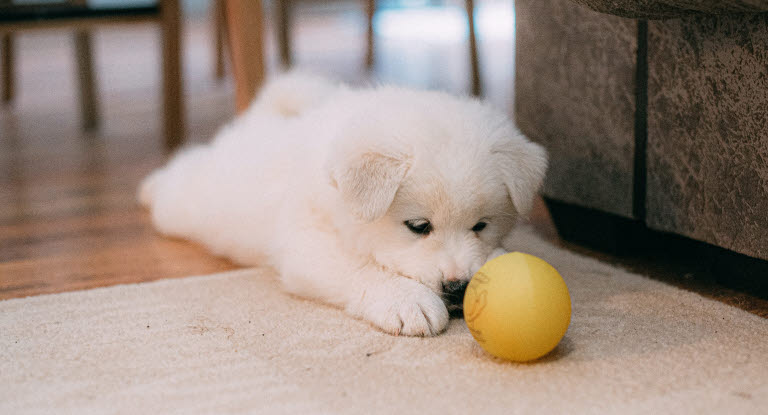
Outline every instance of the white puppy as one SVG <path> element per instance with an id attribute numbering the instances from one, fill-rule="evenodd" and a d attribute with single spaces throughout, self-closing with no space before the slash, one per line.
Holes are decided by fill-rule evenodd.
<path id="1" fill-rule="evenodd" d="M 546 152 L 522 136 L 505 115 L 477 101 L 453 97 L 447 94 L 388 87 L 355 90 L 307 75 L 288 74 L 267 85 L 249 110 L 221 131 L 210 144 L 186 149 L 146 179 L 140 189 L 140 201 L 150 208 L 155 226 L 163 233 L 199 241 L 215 252 L 247 265 L 270 265 L 276 268 L 287 291 L 333 304 L 389 333 L 409 335 L 435 335 L 445 328 L 449 319 L 448 308 L 460 304 L 468 280 L 488 258 L 501 254 L 500 244 L 520 215 L 528 211 L 546 170 Z"/>

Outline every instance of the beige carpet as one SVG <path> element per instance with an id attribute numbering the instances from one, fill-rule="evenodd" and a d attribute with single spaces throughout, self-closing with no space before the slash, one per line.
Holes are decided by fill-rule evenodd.
<path id="1" fill-rule="evenodd" d="M 462 320 L 453 320 L 447 332 L 435 338 L 399 338 L 383 334 L 337 310 L 282 294 L 270 272 L 252 270 L 0 302 L 0 414 L 44 413 L 232 413 L 321 414 L 349 413 L 408 414 L 654 413 L 728 413 L 749 414 L 768 413 L 768 320 L 558 249 L 523 230 L 510 241 L 511 247 L 538 255 L 559 269 L 570 287 L 573 304 L 573 320 L 564 340 L 553 354 L 534 364 L 504 363 L 488 357 L 472 339 Z"/>

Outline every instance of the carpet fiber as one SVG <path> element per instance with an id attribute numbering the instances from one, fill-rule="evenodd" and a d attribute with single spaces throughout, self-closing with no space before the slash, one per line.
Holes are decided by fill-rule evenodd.
<path id="1" fill-rule="evenodd" d="M 268 413 L 293 414 L 354 413 L 501 413 L 505 414 L 556 413 L 764 413 L 768 407 L 768 321 L 745 312 L 559 249 L 523 229 L 510 239 L 508 247 L 538 255 L 559 269 L 569 286 L 573 304 L 572 324 L 555 352 L 532 364 L 507 363 L 491 358 L 478 348 L 461 319 L 453 319 L 446 333 L 434 338 L 405 338 L 386 335 L 336 309 L 289 296 L 280 291 L 274 275 L 262 269 L 3 301 L 0 307 L 0 413 Z"/>

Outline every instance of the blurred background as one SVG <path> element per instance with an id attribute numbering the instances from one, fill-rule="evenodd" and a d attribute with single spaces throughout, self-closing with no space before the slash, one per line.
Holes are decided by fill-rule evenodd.
<path id="1" fill-rule="evenodd" d="M 374 62 L 369 71 L 366 67 L 366 17 L 363 0 L 299 0 L 291 2 L 290 32 L 293 66 L 355 84 L 379 82 L 446 90 L 468 94 L 470 90 L 470 62 L 468 54 L 468 24 L 463 2 L 412 0 L 385 0 L 377 3 L 373 21 L 375 43 Z M 160 26 L 147 23 L 135 25 L 103 25 L 90 29 L 95 93 L 101 120 L 96 133 L 101 141 L 120 146 L 128 136 L 135 138 L 160 129 L 158 116 L 162 104 Z M 53 125 L 58 135 L 81 135 L 78 74 L 73 28 L 55 28 L 46 30 L 25 30 L 13 34 L 14 98 L 2 108 L 2 133 L 5 138 L 13 135 L 50 136 L 45 130 Z M 185 118 L 190 125 L 188 141 L 210 136 L 217 127 L 233 115 L 233 81 L 225 43 L 224 61 L 227 66 L 222 74 L 216 75 L 216 34 L 215 1 L 182 0 L 181 47 Z M 511 1 L 484 0 L 475 4 L 481 75 L 487 98 L 503 108 L 512 103 L 514 14 Z M 264 5 L 264 45 L 268 77 L 282 68 L 278 50 L 275 2 L 267 1 Z M 134 7 L 151 4 L 145 0 L 96 0 L 87 2 L 90 7 Z M 124 131 L 120 125 L 141 118 L 141 128 Z M 41 3 L 37 0 L 14 0 L 12 4 Z M 19 145 L 30 144 L 26 138 Z"/>

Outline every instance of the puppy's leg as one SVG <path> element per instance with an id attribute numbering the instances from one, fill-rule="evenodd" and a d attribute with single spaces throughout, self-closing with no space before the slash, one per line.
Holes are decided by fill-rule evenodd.
<path id="1" fill-rule="evenodd" d="M 441 298 L 424 285 L 414 280 L 399 276 L 389 275 L 385 273 L 377 274 L 376 270 L 371 269 L 366 271 L 365 277 L 369 282 L 355 292 L 359 297 L 351 299 L 345 308 L 349 313 L 372 323 L 386 332 L 397 335 L 422 336 L 436 335 L 443 331 L 447 325 L 449 318 L 447 309 Z"/>
<path id="2" fill-rule="evenodd" d="M 345 253 L 331 235 L 321 232 L 303 232 L 300 243 L 283 253 L 288 254 L 279 268 L 284 285 L 287 290 L 301 296 L 315 298 L 342 308 L 353 316 L 364 319 L 386 332 L 397 335 L 422 336 L 436 335 L 444 330 L 449 320 L 448 311 L 440 297 L 424 285 L 414 280 L 395 274 Z"/>

